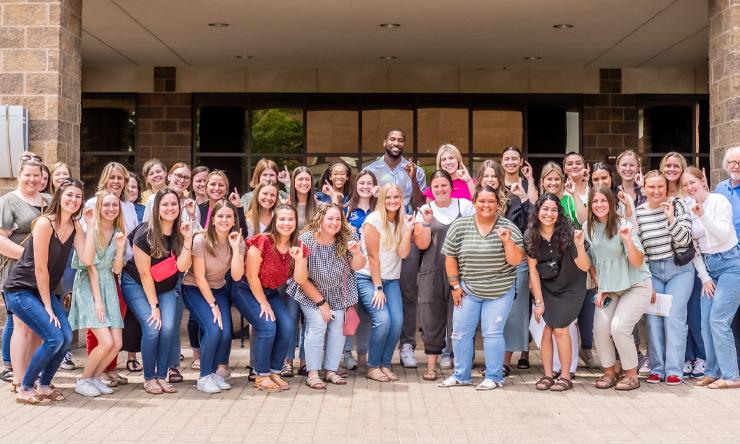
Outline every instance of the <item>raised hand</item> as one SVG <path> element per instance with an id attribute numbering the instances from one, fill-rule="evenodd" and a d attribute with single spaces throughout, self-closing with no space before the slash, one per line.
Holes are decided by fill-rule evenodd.
<path id="1" fill-rule="evenodd" d="M 524 201 L 526 197 L 526 193 L 524 190 L 521 180 L 518 182 L 516 182 L 511 185 L 510 191 L 522 201 Z"/>
<path id="2" fill-rule="evenodd" d="M 456 171 L 456 174 L 457 178 L 466 182 L 470 181 L 471 179 L 470 175 L 466 167 L 462 166 L 461 168 Z"/>
<path id="3" fill-rule="evenodd" d="M 644 177 L 641 170 L 635 175 L 635 184 L 639 187 L 643 187 Z"/>
<path id="4" fill-rule="evenodd" d="M 621 185 L 620 187 L 620 191 L 618 191 L 617 196 L 619 201 L 623 203 L 628 208 L 631 198 L 621 189 Z"/>
<path id="5" fill-rule="evenodd" d="M 691 209 L 694 214 L 699 217 L 702 217 L 704 214 L 703 208 L 703 204 L 699 202 L 695 202 Z"/>
<path id="6" fill-rule="evenodd" d="M 86 226 L 90 227 L 94 224 L 94 220 L 95 214 L 94 208 L 90 207 L 86 207 L 88 208 L 84 208 L 82 213 Z"/>
<path id="7" fill-rule="evenodd" d="M 380 187 L 376 185 L 371 188 L 371 193 L 373 197 L 377 198 L 379 193 Z"/>
<path id="8" fill-rule="evenodd" d="M 303 252 L 301 247 L 299 246 L 294 246 L 289 249 L 289 253 L 291 257 L 294 260 L 298 260 L 303 258 Z"/>
<path id="9" fill-rule="evenodd" d="M 588 166 L 585 168 L 581 169 L 579 173 L 582 180 L 584 181 L 588 181 L 589 176 L 590 172 L 590 168 Z"/>
<path id="10" fill-rule="evenodd" d="M 619 228 L 618 232 L 623 241 L 626 241 L 631 240 L 632 229 L 632 225 L 623 225 Z"/>
<path id="11" fill-rule="evenodd" d="M 361 254 L 360 248 L 360 244 L 356 241 L 352 240 L 348 242 L 347 246 L 349 251 L 354 255 Z"/>
<path id="12" fill-rule="evenodd" d="M 195 208 L 196 204 L 195 200 L 188 198 L 184 200 L 183 207 L 183 208 L 187 213 L 191 219 L 194 219 L 195 215 Z"/>
<path id="13" fill-rule="evenodd" d="M 569 176 L 566 180 L 565 185 L 564 187 L 567 192 L 572 195 L 575 194 L 575 184 Z"/>
<path id="14" fill-rule="evenodd" d="M 179 227 L 180 232 L 186 240 L 187 239 L 192 239 L 193 235 L 193 231 L 192 224 L 189 222 L 185 222 L 180 224 L 180 229 Z"/>
<path id="15" fill-rule="evenodd" d="M 229 245 L 231 246 L 233 252 L 234 251 L 238 251 L 241 241 L 241 234 L 237 231 L 233 231 L 229 233 L 228 238 Z"/>
<path id="16" fill-rule="evenodd" d="M 521 168 L 521 172 L 523 176 L 527 179 L 530 184 L 534 182 L 533 175 L 533 169 L 530 163 L 529 162 L 525 160 L 524 162 L 524 166 Z"/>
<path id="17" fill-rule="evenodd" d="M 672 198 L 671 200 L 670 200 L 666 202 L 662 202 L 660 205 L 663 210 L 665 215 L 668 220 L 669 223 L 673 223 L 674 217 L 675 219 L 674 212 L 674 206 Z"/>
<path id="18" fill-rule="evenodd" d="M 499 237 L 503 243 L 505 243 L 511 241 L 511 230 L 508 228 L 502 227 L 500 227 L 496 229 L 496 233 Z"/>
<path id="19" fill-rule="evenodd" d="M 327 195 L 330 196 L 334 195 L 333 194 L 333 188 L 331 184 L 327 181 L 325 181 L 322 187 L 322 192 Z"/>
<path id="20" fill-rule="evenodd" d="M 241 200 L 236 187 L 235 187 L 228 197 L 229 202 L 235 207 L 237 208 L 241 208 L 242 206 Z"/>
<path id="21" fill-rule="evenodd" d="M 578 247 L 584 247 L 585 243 L 584 232 L 581 230 L 574 230 L 574 237 L 573 235 L 574 244 Z"/>
<path id="22" fill-rule="evenodd" d="M 404 226 L 404 230 L 409 231 L 413 229 L 414 225 L 415 215 L 405 215 L 403 220 Z"/>
<path id="23" fill-rule="evenodd" d="M 125 246 L 126 239 L 126 235 L 120 231 L 115 233 L 114 238 L 115 243 L 118 250 L 123 249 Z"/>
<path id="24" fill-rule="evenodd" d="M 423 206 L 420 211 L 422 212 L 423 219 L 425 224 L 431 224 L 433 220 L 433 213 L 431 207 L 428 205 Z"/>
<path id="25" fill-rule="evenodd" d="M 405 164 L 404 169 L 407 174 L 412 181 L 416 181 L 416 169 L 418 168 L 413 159 L 410 159 L 406 165 Z"/>
<path id="26" fill-rule="evenodd" d="M 279 172 L 277 177 L 279 182 L 285 186 L 287 189 L 290 185 L 290 173 L 287 167 L 287 165 L 284 165 L 284 170 Z"/>

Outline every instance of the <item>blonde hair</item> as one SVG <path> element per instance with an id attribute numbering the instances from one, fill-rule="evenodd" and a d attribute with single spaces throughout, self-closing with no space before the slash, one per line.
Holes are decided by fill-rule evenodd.
<path id="1" fill-rule="evenodd" d="M 379 216 L 385 240 L 382 246 L 386 249 L 390 249 L 400 244 L 403 234 L 403 217 L 405 214 L 405 207 L 401 205 L 395 216 L 394 220 L 390 220 L 385 205 L 385 199 L 388 193 L 391 189 L 395 189 L 399 194 L 402 203 L 403 201 L 403 193 L 399 185 L 392 183 L 388 183 L 380 189 L 376 205 L 374 210 Z M 395 223 L 395 228 L 390 225 Z"/>
<path id="2" fill-rule="evenodd" d="M 273 160 L 262 158 L 257 163 L 254 169 L 249 185 L 252 189 L 256 189 L 260 182 L 260 178 L 263 172 L 269 169 L 273 170 L 277 175 L 279 171 L 277 165 Z"/>
<path id="3" fill-rule="evenodd" d="M 59 161 L 60 162 L 56 162 L 49 167 L 49 193 L 53 195 L 55 191 L 53 180 L 53 175 L 58 169 L 65 168 L 69 174 L 69 177 L 71 177 L 71 171 L 67 164 L 63 162 Z"/>
<path id="4" fill-rule="evenodd" d="M 707 185 L 706 179 L 703 172 L 698 168 L 693 166 L 689 166 L 683 171 L 682 176 L 689 175 L 693 176 L 697 179 L 700 180 L 705 190 L 709 190 L 708 183 Z"/>
<path id="5" fill-rule="evenodd" d="M 616 165 L 618 166 L 621 161 L 624 157 L 632 156 L 635 160 L 639 168 L 642 166 L 640 158 L 636 152 L 630 149 L 626 149 L 628 150 L 623 151 L 617 156 L 616 161 Z"/>
<path id="6" fill-rule="evenodd" d="M 128 193 L 127 189 L 128 182 L 130 178 L 130 175 L 126 167 L 120 163 L 116 162 L 109 162 L 104 168 L 101 174 L 98 184 L 97 191 L 101 191 L 105 190 L 108 181 L 114 169 L 119 169 L 124 177 L 124 182 L 122 190 L 119 199 L 123 201 L 128 201 Z"/>
<path id="7" fill-rule="evenodd" d="M 321 231 L 321 224 L 329 209 L 335 208 L 339 213 L 341 220 L 341 227 L 339 231 L 335 236 L 335 244 L 337 257 L 347 257 L 349 252 L 347 243 L 352 240 L 355 232 L 353 227 L 348 223 L 342 207 L 334 203 L 324 203 L 319 205 L 311 220 L 305 225 L 302 232 L 310 232 L 316 235 Z"/>
<path id="8" fill-rule="evenodd" d="M 668 158 L 673 157 L 677 159 L 682 169 L 682 173 L 687 168 L 688 164 L 684 156 L 677 152 L 669 152 L 662 157 L 659 167 L 661 173 L 664 169 L 665 165 L 667 162 Z"/>
<path id="9" fill-rule="evenodd" d="M 559 176 L 561 180 L 561 193 L 565 186 L 565 176 L 563 171 L 561 167 L 556 163 L 552 161 L 548 161 L 543 167 L 542 172 L 540 178 L 540 193 L 545 193 L 544 180 L 547 176 L 553 172 L 556 172 Z"/>
<path id="10" fill-rule="evenodd" d="M 109 191 L 104 189 L 97 192 L 96 194 L 95 217 L 95 230 L 96 235 L 97 249 L 101 250 L 107 247 L 109 240 L 105 239 L 102 227 L 102 207 L 104 198 L 110 195 L 116 197 L 118 200 L 119 210 L 118 214 L 113 222 L 114 232 L 117 230 L 126 235 L 126 231 L 125 222 L 123 214 L 123 210 L 120 197 Z"/>
<path id="11" fill-rule="evenodd" d="M 442 169 L 441 164 L 441 159 L 443 155 L 447 153 L 451 154 L 458 162 L 458 170 L 463 166 L 463 162 L 461 154 L 458 148 L 451 144 L 444 144 L 439 147 L 438 152 L 436 158 L 436 164 L 438 169 Z"/>

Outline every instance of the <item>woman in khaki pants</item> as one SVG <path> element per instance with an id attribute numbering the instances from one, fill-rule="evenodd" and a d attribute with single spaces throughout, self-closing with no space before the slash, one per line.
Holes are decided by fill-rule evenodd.
<path id="1" fill-rule="evenodd" d="M 616 213 L 615 197 L 609 188 L 599 184 L 590 190 L 588 202 L 588 218 L 583 230 L 591 247 L 589 253 L 593 266 L 590 270 L 598 285 L 594 302 L 596 306 L 593 331 L 595 345 L 605 374 L 597 380 L 596 387 L 602 389 L 614 387 L 618 390 L 632 390 L 640 387 L 637 375 L 638 359 L 632 331 L 650 303 L 652 294 L 651 274 L 644 260 L 645 254 L 634 227 Z M 617 362 L 616 352 L 618 352 L 620 362 Z M 624 374 L 620 376 L 620 366 Z"/>

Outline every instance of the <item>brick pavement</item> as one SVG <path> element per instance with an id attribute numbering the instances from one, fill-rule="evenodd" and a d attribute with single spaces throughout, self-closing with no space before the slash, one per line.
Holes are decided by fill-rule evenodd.
<path id="1" fill-rule="evenodd" d="M 596 370 L 579 370 L 573 391 L 562 394 L 536 391 L 534 385 L 541 373 L 536 351 L 531 354 L 533 369 L 513 373 L 502 390 L 479 392 L 470 387 L 443 389 L 422 380 L 423 369 L 410 370 L 394 367 L 402 379 L 396 383 L 382 383 L 366 380 L 364 370 L 349 378 L 348 386 L 331 386 L 325 391 L 314 391 L 305 386 L 303 377 L 293 378 L 291 391 L 268 394 L 247 387 L 245 367 L 249 353 L 234 341 L 232 360 L 234 371 L 233 390 L 215 395 L 204 395 L 194 388 L 196 373 L 188 368 L 183 371 L 186 381 L 178 386 L 178 394 L 153 396 L 143 392 L 141 374 L 129 376 L 131 384 L 117 388 L 114 395 L 92 399 L 73 394 L 74 378 L 80 371 L 59 371 L 55 382 L 69 399 L 50 408 L 16 405 L 6 383 L 0 383 L 0 427 L 7 442 L 244 442 L 267 443 L 401 442 L 406 443 L 491 442 L 738 442 L 740 435 L 740 391 L 714 391 L 685 384 L 677 387 L 644 384 L 640 390 L 626 393 L 596 390 L 592 384 L 598 374 Z M 77 350 L 75 361 L 80 364 L 85 350 Z M 484 358 L 479 350 L 476 363 Z M 187 357 L 182 367 L 190 365 Z"/>

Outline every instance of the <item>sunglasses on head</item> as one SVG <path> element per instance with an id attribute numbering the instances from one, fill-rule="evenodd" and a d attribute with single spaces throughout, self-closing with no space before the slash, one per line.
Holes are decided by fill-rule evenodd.
<path id="1" fill-rule="evenodd" d="M 21 155 L 21 161 L 24 162 L 29 162 L 31 161 L 35 163 L 43 163 L 43 161 L 42 157 L 36 154 L 35 154 L 27 152 Z"/>

